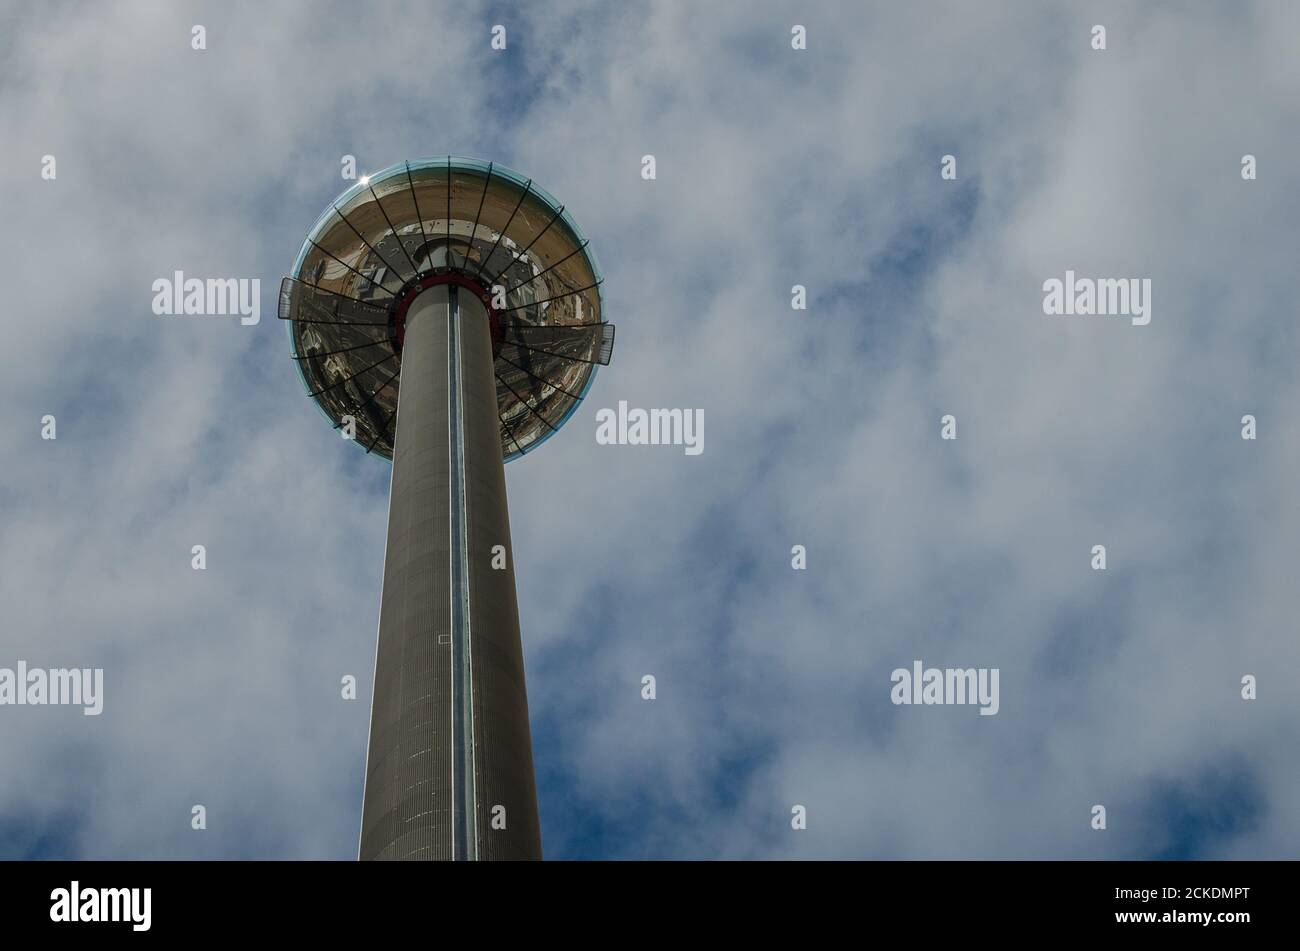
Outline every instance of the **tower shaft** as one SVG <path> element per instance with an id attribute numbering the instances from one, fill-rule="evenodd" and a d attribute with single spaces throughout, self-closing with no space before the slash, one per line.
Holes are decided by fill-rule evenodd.
<path id="1" fill-rule="evenodd" d="M 407 313 L 404 338 L 359 859 L 537 859 L 541 850 L 490 327 L 484 307 L 473 293 L 452 285 L 437 285 L 422 292 Z"/>

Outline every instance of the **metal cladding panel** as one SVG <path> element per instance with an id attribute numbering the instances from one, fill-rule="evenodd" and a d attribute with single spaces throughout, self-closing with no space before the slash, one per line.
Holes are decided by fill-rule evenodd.
<path id="1" fill-rule="evenodd" d="M 465 455 L 470 577 L 470 614 L 473 637 L 473 668 L 481 857 L 487 859 L 541 859 L 541 846 L 530 733 L 503 460 L 496 434 L 498 426 L 496 387 L 487 315 L 477 300 L 467 295 L 461 312 L 465 431 L 483 438 L 467 438 Z M 493 547 L 504 546 L 506 557 L 504 569 L 492 568 Z M 504 806 L 505 830 L 492 828 L 492 808 Z"/>
<path id="2" fill-rule="evenodd" d="M 487 315 L 477 298 L 438 285 L 424 292 L 412 312 L 404 355 L 407 384 L 400 393 L 360 854 L 361 859 L 449 859 L 468 854 L 484 859 L 540 859 L 539 827 L 490 334 Z M 459 728 L 453 711 L 461 708 L 458 670 L 468 670 L 472 716 Z M 459 337 L 459 396 L 449 388 L 450 337 Z M 466 815 L 471 834 L 460 837 L 456 796 L 465 788 L 474 796 Z M 455 623 L 462 564 L 468 585 L 467 624 Z M 462 728 L 473 767 L 473 782 L 466 785 L 461 746 L 456 741 Z M 457 484 L 464 486 L 464 558 L 455 542 L 461 512 Z M 448 334 L 449 297 L 460 304 L 456 335 Z M 505 546 L 506 568 L 492 568 L 494 546 Z M 456 479 L 457 431 L 465 470 L 463 484 Z M 494 828 L 493 808 L 504 806 L 505 829 Z M 459 405 L 461 427 L 452 426 Z"/>
<path id="3" fill-rule="evenodd" d="M 405 355 L 412 384 L 402 392 L 397 417 L 397 443 L 393 469 L 360 851 L 361 859 L 451 859 L 451 665 L 450 634 L 449 453 L 447 411 L 446 333 L 447 288 L 430 289 L 420 331 L 409 334 Z"/>

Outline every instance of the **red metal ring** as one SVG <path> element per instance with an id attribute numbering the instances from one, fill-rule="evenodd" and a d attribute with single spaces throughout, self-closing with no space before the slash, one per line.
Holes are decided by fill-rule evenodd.
<path id="1" fill-rule="evenodd" d="M 430 274 L 406 286 L 397 300 L 389 319 L 389 336 L 395 352 L 400 353 L 404 339 L 406 314 L 416 297 L 429 287 L 441 285 L 453 285 L 468 289 L 483 303 L 489 319 L 494 357 L 499 351 L 504 338 L 504 322 L 500 313 L 493 308 L 490 295 L 481 283 L 459 271 L 449 270 Z"/>

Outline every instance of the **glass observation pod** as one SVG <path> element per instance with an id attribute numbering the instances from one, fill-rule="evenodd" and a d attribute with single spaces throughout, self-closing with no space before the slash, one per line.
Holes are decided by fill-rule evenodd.
<path id="1" fill-rule="evenodd" d="M 452 284 L 481 298 L 491 322 L 502 449 L 506 462 L 537 447 L 565 423 L 590 388 L 597 366 L 609 363 L 615 328 L 603 320 L 599 267 L 579 227 L 559 203 L 534 182 L 498 164 L 447 156 L 395 165 L 355 183 L 326 210 L 312 228 L 280 293 L 279 317 L 287 322 L 293 353 L 310 396 L 337 429 L 352 416 L 358 445 L 388 459 L 393 455 L 405 314 L 419 291 L 436 284 Z"/>

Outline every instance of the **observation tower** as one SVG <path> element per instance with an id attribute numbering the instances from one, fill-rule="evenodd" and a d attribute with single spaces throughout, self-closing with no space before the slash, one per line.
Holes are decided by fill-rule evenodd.
<path id="1" fill-rule="evenodd" d="M 367 859 L 538 859 L 541 845 L 503 463 L 536 450 L 569 419 L 612 352 L 614 328 L 603 320 L 600 271 L 586 239 L 564 207 L 533 181 L 497 164 L 446 156 L 396 164 L 351 186 L 317 219 L 281 287 L 278 316 L 287 322 L 294 358 L 310 397 L 332 424 L 364 450 L 392 461 L 388 525 L 358 858 Z"/>

